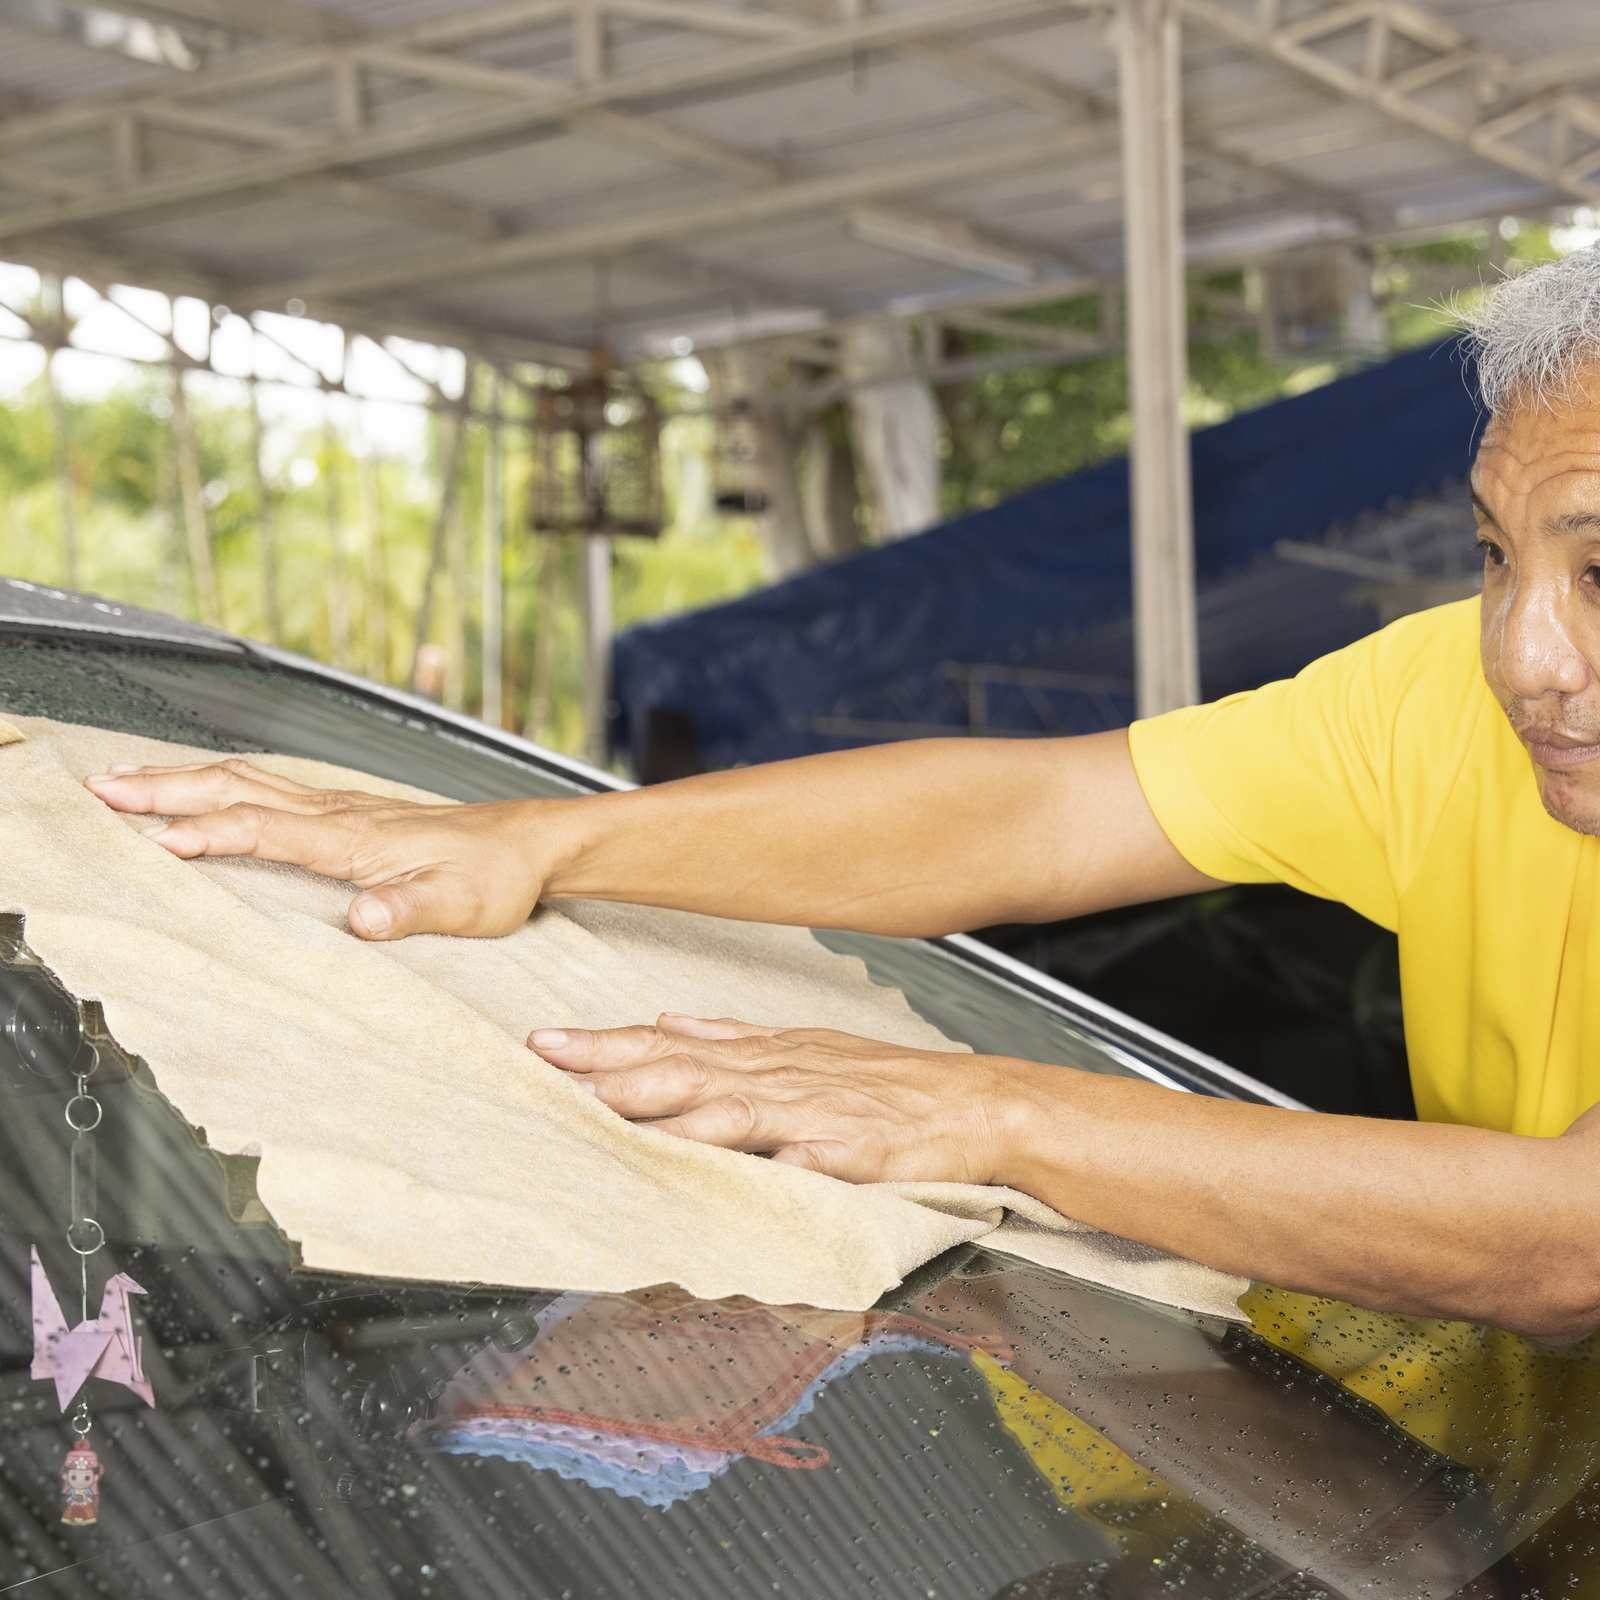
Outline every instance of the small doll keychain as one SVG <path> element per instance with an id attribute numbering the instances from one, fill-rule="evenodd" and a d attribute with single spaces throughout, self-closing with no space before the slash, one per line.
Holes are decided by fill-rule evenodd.
<path id="1" fill-rule="evenodd" d="M 65 1504 L 61 1519 L 64 1524 L 81 1526 L 97 1523 L 99 1507 L 99 1486 L 104 1468 L 89 1442 L 90 1420 L 87 1405 L 81 1401 L 70 1424 L 78 1437 L 65 1456 L 61 1470 L 61 1486 Z"/>

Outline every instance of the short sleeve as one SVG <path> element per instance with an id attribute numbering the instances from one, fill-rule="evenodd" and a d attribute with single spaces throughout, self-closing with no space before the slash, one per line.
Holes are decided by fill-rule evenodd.
<path id="1" fill-rule="evenodd" d="M 1478 601 L 1471 600 L 1415 614 L 1313 663 L 1293 679 L 1133 724 L 1129 740 L 1138 779 L 1159 823 L 1185 859 L 1207 875 L 1231 882 L 1278 882 L 1345 903 L 1384 927 L 1397 927 L 1399 900 L 1441 815 L 1486 691 L 1477 657 Z"/>

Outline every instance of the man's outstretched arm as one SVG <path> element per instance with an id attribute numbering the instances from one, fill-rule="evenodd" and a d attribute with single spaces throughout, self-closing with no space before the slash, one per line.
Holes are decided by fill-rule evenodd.
<path id="1" fill-rule="evenodd" d="M 1600 1107 L 1559 1138 L 1540 1139 L 1465 1127 L 1326 1115 L 1206 1098 L 1132 1080 L 1009 1059 L 916 1051 L 821 1030 L 783 1031 L 665 1016 L 656 1026 L 591 1033 L 539 1030 L 528 1041 L 540 1055 L 590 1084 L 606 1105 L 668 1133 L 774 1157 L 853 1181 L 940 1180 L 1008 1185 L 1097 1227 L 1248 1277 L 1377 1309 L 1492 1324 L 1557 1343 L 1583 1337 L 1600 1323 Z"/>
<path id="2" fill-rule="evenodd" d="M 89 779 L 91 790 L 117 810 L 179 817 L 153 837 L 179 856 L 242 854 L 291 861 L 358 884 L 349 922 L 361 937 L 390 938 L 421 931 L 496 935 L 519 926 L 539 898 L 581 897 L 648 904 L 735 918 L 910 936 L 939 934 L 1006 921 L 1042 921 L 1216 886 L 1184 860 L 1162 832 L 1140 790 L 1124 731 L 1061 740 L 929 740 L 817 756 L 590 798 L 423 808 L 307 788 L 257 772 L 241 761 L 184 769 L 137 769 Z"/>

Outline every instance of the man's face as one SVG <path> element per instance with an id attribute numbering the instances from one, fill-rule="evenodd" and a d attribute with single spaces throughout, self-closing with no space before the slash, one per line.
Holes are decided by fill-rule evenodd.
<path id="1" fill-rule="evenodd" d="M 1557 820 L 1580 832 L 1600 835 L 1600 399 L 1582 398 L 1571 405 L 1512 407 L 1493 421 L 1482 440 L 1471 479 L 1485 561 L 1480 654 L 1486 679 L 1532 758 L 1545 809 Z M 1588 395 L 1600 397 L 1600 368 L 1586 374 Z"/>

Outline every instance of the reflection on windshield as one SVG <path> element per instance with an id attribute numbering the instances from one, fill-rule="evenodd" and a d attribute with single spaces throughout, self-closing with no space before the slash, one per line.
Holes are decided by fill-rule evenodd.
<path id="1" fill-rule="evenodd" d="M 828 1465 L 828 1451 L 787 1436 L 785 1431 L 812 1411 L 823 1389 L 874 1356 L 908 1351 L 963 1360 L 982 1342 L 903 1314 L 830 1312 L 801 1307 L 774 1308 L 740 1298 L 701 1302 L 674 1287 L 619 1296 L 563 1295 L 535 1314 L 536 1342 L 524 1355 L 487 1350 L 455 1374 L 432 1420 L 413 1429 L 412 1442 L 448 1453 L 516 1459 L 654 1506 L 669 1506 L 708 1486 L 741 1456 L 800 1471 Z"/>
<path id="2" fill-rule="evenodd" d="M 1489 1492 L 1495 1519 L 1524 1576 L 1542 1594 L 1600 1591 L 1600 1555 L 1595 1534 L 1600 1509 L 1600 1334 L 1569 1348 L 1544 1348 L 1502 1330 L 1363 1310 L 1334 1301 L 1257 1285 L 1240 1302 L 1263 1338 L 1305 1360 L 1381 1410 L 1406 1433 L 1474 1470 Z"/>

